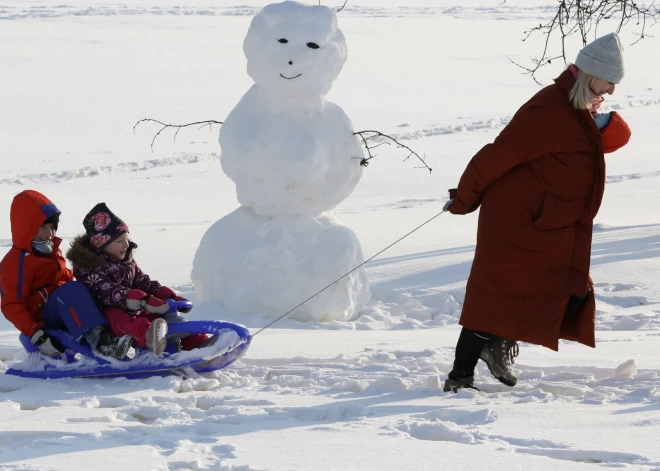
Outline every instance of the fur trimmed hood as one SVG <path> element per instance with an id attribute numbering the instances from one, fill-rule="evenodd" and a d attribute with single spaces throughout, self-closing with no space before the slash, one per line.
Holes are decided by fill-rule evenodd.
<path id="1" fill-rule="evenodd" d="M 99 251 L 93 248 L 90 244 L 90 235 L 84 234 L 74 238 L 70 245 L 70 247 L 66 253 L 66 257 L 72 264 L 75 269 L 89 269 L 99 267 L 103 267 L 113 263 L 130 264 L 133 259 L 133 251 L 138 245 L 131 241 L 124 259 L 120 261 L 103 251 Z"/>

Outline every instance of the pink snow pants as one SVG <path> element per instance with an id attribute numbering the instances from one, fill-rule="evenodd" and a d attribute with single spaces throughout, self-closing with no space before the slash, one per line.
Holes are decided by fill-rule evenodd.
<path id="1" fill-rule="evenodd" d="M 162 317 L 160 314 L 154 314 L 143 311 L 136 316 L 130 314 L 123 310 L 115 308 L 106 308 L 104 313 L 114 335 L 117 336 L 130 335 L 133 339 L 134 343 L 137 347 L 146 348 L 146 333 L 154 319 Z M 191 350 L 200 346 L 203 341 L 207 338 L 205 334 L 191 334 L 181 340 L 181 345 L 183 350 Z"/>

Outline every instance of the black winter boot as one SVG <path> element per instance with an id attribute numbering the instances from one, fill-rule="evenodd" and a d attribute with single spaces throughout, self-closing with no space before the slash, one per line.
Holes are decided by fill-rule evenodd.
<path id="1" fill-rule="evenodd" d="M 487 364 L 492 375 L 501 382 L 506 385 L 512 387 L 517 384 L 518 378 L 513 374 L 512 366 L 514 363 L 514 358 L 518 356 L 519 352 L 518 342 L 497 336 L 491 334 L 490 338 L 486 343 L 481 352 L 480 359 Z"/>
<path id="2" fill-rule="evenodd" d="M 448 378 L 445 382 L 443 390 L 446 392 L 457 392 L 457 389 L 462 388 L 478 389 L 473 386 L 475 368 L 479 360 L 481 352 L 486 344 L 489 334 L 482 332 L 476 331 L 463 327 L 460 334 L 455 351 L 455 359 L 452 371 L 448 373 Z"/>
<path id="3" fill-rule="evenodd" d="M 110 330 L 104 329 L 101 333 L 97 344 L 95 350 L 102 355 L 109 356 L 121 360 L 123 360 L 132 345 L 132 337 L 126 335 L 119 337 L 114 336 Z"/>
<path id="4" fill-rule="evenodd" d="M 469 377 L 454 379 L 449 378 L 445 381 L 443 389 L 444 392 L 452 392 L 456 393 L 460 388 L 466 388 L 478 390 L 479 389 L 473 386 L 474 381 L 474 376 Z"/>

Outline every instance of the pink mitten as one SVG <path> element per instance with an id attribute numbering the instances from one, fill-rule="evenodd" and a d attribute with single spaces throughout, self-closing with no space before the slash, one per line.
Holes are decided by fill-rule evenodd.
<path id="1" fill-rule="evenodd" d="M 156 293 L 156 296 L 161 299 L 165 300 L 166 299 L 173 299 L 176 295 L 176 293 L 170 288 L 162 285 Z"/>
<path id="2" fill-rule="evenodd" d="M 173 290 L 165 286 L 161 286 L 157 292 L 156 296 L 161 299 L 171 299 L 175 301 L 183 301 L 188 302 L 188 299 L 177 295 Z M 192 308 L 182 307 L 178 307 L 177 309 L 179 312 L 186 313 L 190 312 Z"/>
<path id="3" fill-rule="evenodd" d="M 169 310 L 169 305 L 161 299 L 147 294 L 144 291 L 133 289 L 128 292 L 126 304 L 129 309 L 133 311 L 145 310 L 151 313 L 160 314 L 166 314 Z"/>
<path id="4" fill-rule="evenodd" d="M 145 292 L 137 289 L 133 289 L 129 291 L 127 297 L 126 304 L 129 310 L 134 311 L 139 311 L 143 309 L 142 302 L 143 299 L 149 296 Z"/>
<path id="5" fill-rule="evenodd" d="M 170 307 L 168 303 L 159 298 L 154 296 L 150 296 L 146 303 L 144 307 L 148 312 L 158 314 L 165 314 L 169 311 Z"/>

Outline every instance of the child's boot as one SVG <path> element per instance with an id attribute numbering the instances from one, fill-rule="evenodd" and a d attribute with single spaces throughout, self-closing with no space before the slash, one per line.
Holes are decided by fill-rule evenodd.
<path id="1" fill-rule="evenodd" d="M 147 348 L 158 356 L 160 356 L 164 351 L 167 345 L 167 330 L 168 332 L 167 322 L 161 318 L 157 318 L 152 321 L 150 326 L 145 335 L 145 341 Z"/>
<path id="2" fill-rule="evenodd" d="M 123 360 L 128 352 L 132 345 L 132 337 L 125 335 L 118 337 L 114 336 L 110 330 L 106 328 L 103 328 L 99 335 L 98 340 L 94 349 L 96 351 L 102 355 L 112 357 L 121 360 Z"/>

